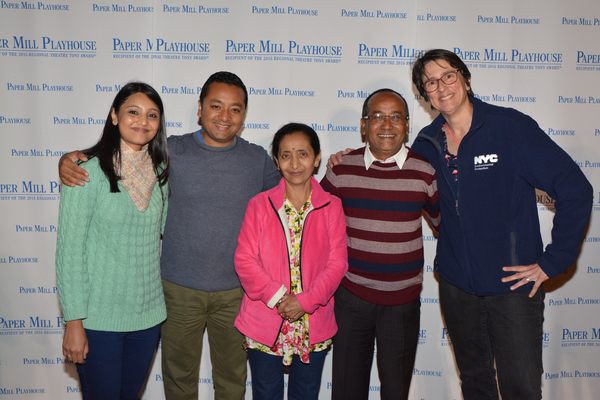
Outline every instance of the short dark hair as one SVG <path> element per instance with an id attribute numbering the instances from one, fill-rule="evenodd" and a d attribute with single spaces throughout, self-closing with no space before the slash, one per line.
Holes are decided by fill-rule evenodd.
<path id="1" fill-rule="evenodd" d="M 366 117 L 369 113 L 368 103 L 372 97 L 373 98 L 376 95 L 383 92 L 389 92 L 394 94 L 398 96 L 403 100 L 405 105 L 406 116 L 408 119 L 409 115 L 409 111 L 407 103 L 403 96 L 399 93 L 392 89 L 388 88 L 383 88 L 377 90 L 373 92 L 367 97 L 363 103 L 362 112 L 362 118 Z"/>
<path id="2" fill-rule="evenodd" d="M 156 175 L 160 186 L 164 186 L 167 182 L 169 173 L 169 157 L 163 104 L 159 94 L 153 87 L 145 83 L 133 81 L 128 83 L 122 87 L 115 97 L 109 111 L 102 133 L 100 140 L 92 147 L 83 151 L 88 158 L 98 157 L 100 166 L 110 183 L 110 191 L 115 193 L 120 191 L 117 183 L 121 178 L 115 171 L 114 159 L 120 164 L 121 160 L 121 152 L 120 147 L 121 135 L 118 125 L 112 124 L 112 110 L 114 109 L 117 114 L 125 101 L 132 95 L 137 93 L 141 93 L 147 96 L 150 100 L 156 104 L 160 112 L 160 118 L 158 130 L 156 135 L 148 144 L 148 153 L 151 157 Z"/>
<path id="3" fill-rule="evenodd" d="M 317 134 L 314 129 L 309 126 L 305 124 L 299 123 L 288 123 L 280 128 L 275 134 L 272 142 L 271 149 L 271 153 L 274 159 L 278 159 L 280 145 L 282 138 L 288 135 L 298 132 L 302 133 L 306 135 L 313 150 L 316 156 L 321 152 L 319 138 Z"/>
<path id="4" fill-rule="evenodd" d="M 201 105 L 203 105 L 203 101 L 208 94 L 208 90 L 210 85 L 215 82 L 219 83 L 223 83 L 241 88 L 244 93 L 244 105 L 247 109 L 248 99 L 248 95 L 246 87 L 241 79 L 235 74 L 230 72 L 225 71 L 221 71 L 213 74 L 209 77 L 202 87 L 199 100 Z"/>
<path id="5" fill-rule="evenodd" d="M 423 82 L 422 78 L 425 74 L 425 66 L 430 62 L 438 60 L 445 60 L 453 68 L 457 69 L 460 73 L 465 81 L 469 86 L 467 93 L 469 97 L 474 97 L 470 81 L 471 77 L 470 71 L 461 59 L 453 52 L 443 49 L 432 49 L 423 54 L 414 62 L 412 70 L 412 80 L 423 99 L 429 103 L 428 93 L 422 88 Z"/>

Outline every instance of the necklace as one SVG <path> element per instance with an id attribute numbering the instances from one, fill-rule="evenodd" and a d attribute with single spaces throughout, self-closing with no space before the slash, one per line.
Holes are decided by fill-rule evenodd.
<path id="1" fill-rule="evenodd" d="M 455 138 L 452 134 L 452 133 L 449 127 L 448 123 L 445 123 L 444 126 L 449 134 L 456 144 L 460 145 L 460 144 Z"/>

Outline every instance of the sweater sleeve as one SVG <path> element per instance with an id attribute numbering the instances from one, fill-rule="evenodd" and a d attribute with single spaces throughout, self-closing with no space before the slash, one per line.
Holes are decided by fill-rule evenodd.
<path id="1" fill-rule="evenodd" d="M 327 168 L 326 174 L 322 179 L 320 183 L 323 189 L 328 192 L 334 195 L 339 196 L 337 188 L 337 177 L 334 171 L 335 166 L 332 168 Z"/>
<path id="2" fill-rule="evenodd" d="M 163 236 L 166 223 L 168 207 L 169 189 L 169 182 L 162 187 L 161 186 L 163 202 L 162 220 L 161 231 L 161 236 L 162 234 Z"/>
<path id="3" fill-rule="evenodd" d="M 99 167 L 97 160 L 91 160 L 81 166 L 89 172 L 90 182 L 83 187 L 77 186 L 73 188 L 63 185 L 61 194 L 57 234 L 56 262 L 56 272 L 60 303 L 65 321 L 87 318 L 87 311 L 89 291 L 89 277 L 86 264 L 86 242 L 91 220 L 93 216 L 100 186 L 105 177 Z"/>
<path id="4" fill-rule="evenodd" d="M 437 186 L 437 181 L 435 172 L 434 171 L 431 184 L 427 186 L 426 191 L 427 189 L 428 200 L 423 209 L 432 225 L 435 232 L 439 233 L 441 221 L 439 202 L 439 196 Z"/>
<path id="5" fill-rule="evenodd" d="M 330 244 L 329 254 L 322 256 L 329 258 L 324 268 L 308 286 L 303 288 L 303 292 L 296 295 L 298 301 L 304 311 L 311 315 L 320 306 L 327 304 L 339 286 L 342 279 L 348 270 L 348 261 L 346 227 L 345 218 L 341 202 L 338 198 L 333 198 L 326 211 L 328 215 L 328 232 Z"/>
<path id="6" fill-rule="evenodd" d="M 281 176 L 274 163 L 271 157 L 265 152 L 265 162 L 263 172 L 263 191 L 271 189 L 278 185 L 281 179 Z"/>
<path id="7" fill-rule="evenodd" d="M 532 119 L 525 117 L 519 136 L 514 142 L 515 150 L 518 155 L 519 173 L 533 187 L 543 190 L 554 199 L 556 212 L 553 221 L 553 227 L 551 232 L 552 240 L 539 259 L 538 264 L 550 279 L 563 272 L 575 262 L 578 256 L 580 246 L 591 212 L 593 197 L 593 188 L 581 170 L 568 154 L 546 135 Z"/>

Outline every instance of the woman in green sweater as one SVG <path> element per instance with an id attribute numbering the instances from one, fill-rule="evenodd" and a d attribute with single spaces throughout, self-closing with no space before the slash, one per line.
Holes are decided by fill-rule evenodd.
<path id="1" fill-rule="evenodd" d="M 76 364 L 84 399 L 135 399 L 145 379 L 158 341 L 161 322 L 167 317 L 161 283 L 159 265 L 160 240 L 167 210 L 169 161 L 163 107 L 159 94 L 146 83 L 132 82 L 125 85 L 114 98 L 100 141 L 85 152 L 88 159 L 82 166 L 88 172 L 90 180 L 85 186 L 72 188 L 63 185 L 60 205 L 56 257 L 56 268 L 60 302 L 66 326 L 63 342 L 63 354 Z"/>

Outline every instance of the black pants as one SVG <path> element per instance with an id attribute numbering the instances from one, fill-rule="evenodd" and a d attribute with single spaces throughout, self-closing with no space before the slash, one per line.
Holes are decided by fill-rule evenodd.
<path id="1" fill-rule="evenodd" d="M 503 399 L 515 400 L 530 400 L 541 399 L 542 355 L 542 329 L 545 292 L 542 285 L 533 298 L 528 297 L 529 291 L 492 296 L 478 296 L 466 293 L 440 278 L 440 303 L 452 344 L 462 383 L 462 391 L 465 400 L 498 400 L 498 386 Z M 497 368 L 497 375 L 494 366 L 494 360 Z"/>
<path id="2" fill-rule="evenodd" d="M 379 378 L 381 383 L 380 391 L 381 399 L 407 399 L 412 376 L 418 341 L 420 318 L 420 299 L 398 306 L 386 306 L 378 305 L 362 300 L 341 287 L 335 292 L 335 314 L 339 332 L 334 336 L 333 347 L 332 400 L 367 400 L 369 395 L 369 386 L 374 350 L 375 340 L 377 345 L 377 362 Z"/>

